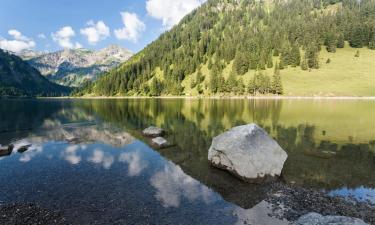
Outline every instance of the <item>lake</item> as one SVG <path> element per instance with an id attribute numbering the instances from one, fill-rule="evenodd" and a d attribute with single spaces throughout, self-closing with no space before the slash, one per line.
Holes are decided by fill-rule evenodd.
<path id="1" fill-rule="evenodd" d="M 211 167 L 208 162 L 207 155 L 213 137 L 235 126 L 254 122 L 263 127 L 287 152 L 289 156 L 283 170 L 282 180 L 292 184 L 327 191 L 330 195 L 351 196 L 360 201 L 375 202 L 375 101 L 361 100 L 253 99 L 220 100 L 210 99 L 149 99 L 41 100 L 26 99 L 22 100 L 0 100 L 0 145 L 31 143 L 32 147 L 24 153 L 13 152 L 10 156 L 0 157 L 0 203 L 26 202 L 35 203 L 47 208 L 60 210 L 67 219 L 75 224 L 242 224 L 245 220 L 258 219 L 265 216 L 256 210 L 269 188 L 267 184 L 245 184 L 224 171 Z M 174 146 L 164 149 L 153 149 L 148 138 L 142 136 L 140 131 L 151 125 L 162 127 L 167 131 L 166 137 Z"/>

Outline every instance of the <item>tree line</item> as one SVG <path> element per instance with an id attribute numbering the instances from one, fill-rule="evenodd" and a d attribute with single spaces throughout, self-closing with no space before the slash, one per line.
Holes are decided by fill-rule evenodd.
<path id="1" fill-rule="evenodd" d="M 196 76 L 190 86 L 200 93 L 207 92 L 212 94 L 229 92 L 242 93 L 267 93 L 282 94 L 280 90 L 276 91 L 274 87 L 270 88 L 276 81 L 281 84 L 281 76 L 272 75 L 272 79 L 265 74 L 266 68 L 273 68 L 279 72 L 288 67 L 298 67 L 302 70 L 319 69 L 319 54 L 323 47 L 329 52 L 336 52 L 336 48 L 343 48 L 347 41 L 352 48 L 366 47 L 370 49 L 375 49 L 375 0 L 369 0 L 282 0 L 266 1 L 244 0 L 209 0 L 205 4 L 188 15 L 176 26 L 163 34 L 155 41 L 120 67 L 109 72 L 95 83 L 87 84 L 75 93 L 79 95 L 90 93 L 98 95 L 158 95 L 162 94 L 181 95 L 186 92 L 182 82 L 189 76 Z M 249 71 L 256 71 L 254 78 L 250 83 L 245 84 L 241 77 Z M 221 74 L 228 65 L 232 65 L 230 73 L 226 78 Z M 163 79 L 157 79 L 155 75 L 157 70 L 161 71 Z M 206 65 L 209 72 L 202 74 L 201 68 Z"/>

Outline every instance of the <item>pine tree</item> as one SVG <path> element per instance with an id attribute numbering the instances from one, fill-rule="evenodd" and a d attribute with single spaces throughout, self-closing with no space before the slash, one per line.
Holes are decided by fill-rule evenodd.
<path id="1" fill-rule="evenodd" d="M 267 63 L 267 68 L 272 68 L 273 66 L 273 60 L 271 52 L 268 56 Z"/>
<path id="2" fill-rule="evenodd" d="M 241 77 L 237 80 L 237 84 L 235 90 L 236 94 L 241 94 L 241 96 L 244 92 L 245 87 L 244 84 L 242 77 Z"/>
<path id="3" fill-rule="evenodd" d="M 256 90 L 255 83 L 255 74 L 252 80 L 251 78 L 248 84 L 247 91 L 249 94 L 255 94 Z"/>
<path id="4" fill-rule="evenodd" d="M 291 51 L 291 56 L 289 57 L 291 57 L 290 61 L 291 59 L 291 65 L 294 67 L 298 67 L 296 66 L 300 65 L 301 58 L 300 51 L 298 44 L 294 44 Z"/>
<path id="5" fill-rule="evenodd" d="M 241 51 L 237 51 L 237 53 L 234 60 L 233 69 L 238 73 L 236 74 L 242 75 L 246 73 L 249 69 L 249 60 L 247 58 L 245 53 Z"/>
<path id="6" fill-rule="evenodd" d="M 210 72 L 210 79 L 209 86 L 211 93 L 217 93 L 218 89 L 218 81 L 219 71 L 216 65 L 213 65 L 212 70 Z"/>
<path id="7" fill-rule="evenodd" d="M 304 56 L 303 60 L 301 62 L 301 69 L 304 70 L 308 70 L 308 66 L 306 56 Z"/>
<path id="8" fill-rule="evenodd" d="M 272 88 L 273 93 L 279 95 L 283 94 L 283 87 L 282 85 L 280 73 L 279 66 L 276 64 L 273 77 Z"/>
<path id="9" fill-rule="evenodd" d="M 229 76 L 226 82 L 226 86 L 225 90 L 226 92 L 230 92 L 235 89 L 237 88 L 237 82 L 234 72 L 232 71 Z"/>
<path id="10" fill-rule="evenodd" d="M 336 52 L 336 49 L 337 43 L 335 34 L 332 32 L 328 32 L 326 35 L 324 43 L 328 52 L 332 52 L 332 53 Z"/>
<path id="11" fill-rule="evenodd" d="M 197 83 L 196 79 L 193 77 L 191 77 L 190 82 L 190 88 L 192 89 L 196 87 Z"/>
<path id="12" fill-rule="evenodd" d="M 204 81 L 204 77 L 202 73 L 201 69 L 199 69 L 196 77 L 196 82 L 199 84 L 203 82 Z"/>
<path id="13" fill-rule="evenodd" d="M 318 58 L 319 50 L 316 44 L 312 44 L 306 49 L 306 53 L 307 64 L 309 68 L 318 69 L 319 67 L 319 62 Z"/>
<path id="14" fill-rule="evenodd" d="M 343 34 L 339 34 L 337 40 L 337 48 L 344 48 L 345 47 L 345 43 L 344 36 Z"/>
<path id="15" fill-rule="evenodd" d="M 285 69 L 285 64 L 283 59 L 281 57 L 279 64 L 279 69 L 281 70 Z"/>
<path id="16" fill-rule="evenodd" d="M 155 77 L 153 78 L 152 78 L 150 86 L 150 90 L 149 92 L 151 96 L 156 96 L 160 95 L 159 83 Z"/>
<path id="17" fill-rule="evenodd" d="M 363 37 L 364 39 L 363 31 L 361 25 L 358 24 L 353 26 L 355 27 L 353 28 L 352 29 L 349 36 L 349 43 L 351 47 L 356 48 L 362 48 L 363 46 Z"/>

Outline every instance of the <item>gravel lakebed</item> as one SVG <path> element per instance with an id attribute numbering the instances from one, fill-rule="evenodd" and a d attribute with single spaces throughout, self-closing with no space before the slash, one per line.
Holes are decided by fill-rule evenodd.
<path id="1" fill-rule="evenodd" d="M 272 205 L 272 212 L 270 216 L 283 220 L 290 221 L 291 224 L 303 215 L 311 212 L 315 212 L 324 215 L 332 215 L 353 217 L 358 218 L 371 225 L 375 223 L 375 205 L 369 202 L 359 202 L 353 199 L 348 198 L 328 196 L 324 191 L 320 191 L 287 184 L 283 182 L 274 182 L 268 195 L 268 197 L 264 200 Z M 61 225 L 70 224 L 75 224 L 74 221 L 69 221 L 65 218 L 63 213 L 52 209 L 46 209 L 32 203 L 16 203 L 6 204 L 0 202 L 0 224 L 14 225 L 43 224 Z M 90 220 L 86 222 L 90 225 Z"/>

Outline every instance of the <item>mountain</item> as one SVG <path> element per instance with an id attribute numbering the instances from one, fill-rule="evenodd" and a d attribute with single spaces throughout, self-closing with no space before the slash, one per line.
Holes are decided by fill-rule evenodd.
<path id="1" fill-rule="evenodd" d="M 205 4 L 188 15 L 177 25 L 163 34 L 156 40 L 129 60 L 100 78 L 94 83 L 88 84 L 74 94 L 81 95 L 112 96 L 117 95 L 147 95 L 151 96 L 166 95 L 251 95 L 264 94 L 311 95 L 375 95 L 375 82 L 374 72 L 375 42 L 375 0 L 266 0 L 208 0 Z"/>
<path id="2" fill-rule="evenodd" d="M 17 56 L 4 51 L 0 49 L 0 97 L 3 96 L 57 96 L 66 95 L 70 93 L 70 88 L 65 87 L 51 82 L 40 74 L 39 71 L 34 68 Z"/>
<path id="3" fill-rule="evenodd" d="M 71 86 L 79 86 L 86 81 L 92 81 L 97 79 L 99 75 L 119 65 L 131 57 L 132 53 L 128 50 L 115 45 L 111 45 L 106 48 L 96 51 L 84 49 L 67 49 L 60 51 L 51 53 L 29 52 L 25 52 L 20 55 L 23 59 L 27 60 L 29 64 L 40 71 L 42 75 L 46 76 L 50 80 L 62 85 Z"/>

